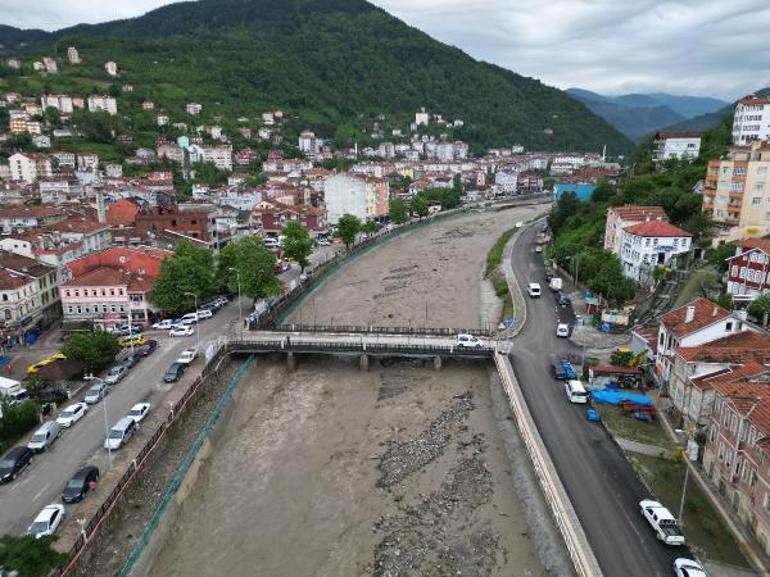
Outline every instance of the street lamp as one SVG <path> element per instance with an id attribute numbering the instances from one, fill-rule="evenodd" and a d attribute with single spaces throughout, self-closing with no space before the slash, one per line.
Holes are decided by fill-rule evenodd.
<path id="1" fill-rule="evenodd" d="M 185 291 L 183 295 L 193 296 L 194 300 L 196 324 L 195 330 L 197 347 L 198 352 L 200 353 L 200 320 L 198 316 L 198 298 L 196 293 L 190 292 Z"/>
<path id="2" fill-rule="evenodd" d="M 102 399 L 105 429 L 105 440 L 109 438 L 108 410 L 107 405 L 106 394 Z M 96 377 L 92 374 L 84 375 L 84 380 L 89 381 L 97 381 L 101 383 L 106 386 L 108 386 L 102 378 Z M 111 470 L 112 466 L 112 462 L 111 449 L 109 443 L 107 443 L 108 459 L 108 470 Z"/>
<path id="3" fill-rule="evenodd" d="M 241 336 L 242 341 L 243 326 L 242 307 L 241 296 L 241 292 L 240 271 L 234 267 L 229 267 L 229 271 L 235 272 L 237 277 L 238 300 L 239 320 L 239 324 Z"/>

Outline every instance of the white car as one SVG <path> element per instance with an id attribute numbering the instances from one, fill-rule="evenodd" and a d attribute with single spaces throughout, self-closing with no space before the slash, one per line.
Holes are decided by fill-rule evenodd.
<path id="1" fill-rule="evenodd" d="M 63 427 L 70 427 L 82 418 L 85 414 L 87 412 L 88 406 L 85 402 L 78 402 L 66 407 L 62 412 L 57 419 L 57 422 Z"/>
<path id="2" fill-rule="evenodd" d="M 149 412 L 151 406 L 150 403 L 142 402 L 144 403 L 138 403 L 133 406 L 128 414 L 128 417 L 132 418 L 136 424 L 141 422 Z"/>
<path id="3" fill-rule="evenodd" d="M 541 287 L 539 283 L 532 282 L 534 283 L 529 283 L 528 288 L 528 293 L 531 298 L 539 298 L 541 295 Z"/>
<path id="4" fill-rule="evenodd" d="M 208 319 L 213 317 L 213 312 L 207 309 L 197 310 L 198 319 L 202 320 L 203 319 Z"/>
<path id="5" fill-rule="evenodd" d="M 52 504 L 43 508 L 29 527 L 26 534 L 32 536 L 37 539 L 53 535 L 61 523 L 65 515 L 65 507 L 61 504 Z"/>
<path id="6" fill-rule="evenodd" d="M 152 328 L 156 330 L 168 330 L 172 328 L 173 324 L 172 319 L 165 319 L 160 321 L 153 324 Z"/>
<path id="7" fill-rule="evenodd" d="M 537 253 L 539 254 L 543 252 L 543 250 L 542 246 L 538 245 L 535 248 L 535 253 Z"/>
<path id="8" fill-rule="evenodd" d="M 674 566 L 676 577 L 708 577 L 707 573 L 699 563 L 693 560 L 685 558 L 677 558 L 674 562 Z"/>
<path id="9" fill-rule="evenodd" d="M 484 347 L 484 343 L 481 340 L 474 336 L 469 334 L 457 334 L 456 347 L 480 348 Z"/>
<path id="10" fill-rule="evenodd" d="M 176 326 L 172 328 L 169 332 L 169 337 L 179 337 L 190 336 L 194 334 L 194 327 L 187 325 L 180 326 Z"/>
<path id="11" fill-rule="evenodd" d="M 569 337 L 569 325 L 565 323 L 559 323 L 557 326 L 556 332 L 556 336 L 558 337 L 565 338 Z"/>

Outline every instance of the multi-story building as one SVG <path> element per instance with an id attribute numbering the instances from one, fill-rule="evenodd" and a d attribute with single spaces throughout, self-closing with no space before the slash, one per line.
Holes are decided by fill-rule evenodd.
<path id="1" fill-rule="evenodd" d="M 59 288 L 65 324 L 85 324 L 108 328 L 125 323 L 130 315 L 132 323 L 143 325 L 149 324 L 155 310 L 147 298 L 153 283 L 159 274 L 162 260 L 171 256 L 173 252 L 149 247 L 116 247 L 72 261 L 68 266 L 72 278 Z"/>
<path id="2" fill-rule="evenodd" d="M 750 530 L 766 554 L 770 554 L 770 387 L 768 373 L 758 373 L 763 366 L 753 367 L 757 374 L 748 374 L 736 381 L 716 384 L 714 406 L 703 456 L 703 464 L 707 475 L 724 498 L 725 503 L 733 509 L 746 527 Z"/>
<path id="3" fill-rule="evenodd" d="M 764 239 L 746 239 L 738 242 L 735 254 L 727 259 L 728 267 L 727 293 L 731 294 L 735 303 L 749 303 L 762 294 L 770 293 L 770 240 Z"/>
<path id="4" fill-rule="evenodd" d="M 45 95 L 41 97 L 41 106 L 44 112 L 48 108 L 53 108 L 64 114 L 70 114 L 74 111 L 73 100 L 69 95 L 57 94 L 59 95 Z"/>
<path id="5" fill-rule="evenodd" d="M 105 69 L 108 74 L 109 75 L 114 77 L 117 76 L 118 72 L 118 67 L 116 62 L 112 61 L 107 61 L 104 65 Z"/>
<path id="6" fill-rule="evenodd" d="M 58 67 L 57 63 L 55 59 L 51 57 L 43 57 L 43 63 L 46 73 L 51 74 L 58 74 Z"/>
<path id="7" fill-rule="evenodd" d="M 673 159 L 683 160 L 687 159 L 691 160 L 697 158 L 700 152 L 701 138 L 698 132 L 690 131 L 662 131 L 655 134 L 653 145 L 653 161 L 657 164 Z"/>
<path id="8" fill-rule="evenodd" d="M 115 98 L 107 95 L 92 95 L 87 98 L 87 104 L 89 112 L 105 112 L 111 115 L 117 115 L 117 102 Z"/>
<path id="9" fill-rule="evenodd" d="M 40 179 L 49 178 L 52 176 L 52 168 L 50 158 L 44 154 L 38 153 L 15 153 L 9 157 L 9 163 L 12 181 L 20 181 L 27 184 L 31 184 Z"/>
<path id="10" fill-rule="evenodd" d="M 739 100 L 735 107 L 732 134 L 732 144 L 740 146 L 750 145 L 752 142 L 770 139 L 770 97 L 750 95 Z"/>
<path id="11" fill-rule="evenodd" d="M 311 131 L 304 131 L 299 135 L 298 144 L 300 152 L 307 155 L 313 155 L 319 152 L 322 142 L 318 139 L 316 137 L 315 133 Z"/>
<path id="12" fill-rule="evenodd" d="M 430 114 L 423 109 L 419 112 L 415 112 L 415 120 L 414 122 L 415 126 L 428 126 L 430 119 Z"/>
<path id="13" fill-rule="evenodd" d="M 29 132 L 29 124 L 31 121 L 29 114 L 22 110 L 9 110 L 9 131 L 13 134 L 20 134 Z"/>
<path id="14" fill-rule="evenodd" d="M 67 50 L 67 56 L 69 63 L 73 65 L 81 63 L 81 59 L 79 55 L 78 51 L 75 46 L 70 46 Z"/>
<path id="15" fill-rule="evenodd" d="M 253 207 L 251 220 L 253 228 L 259 231 L 264 235 L 276 235 L 280 234 L 285 224 L 291 221 L 299 222 L 303 226 L 313 235 L 319 234 L 327 231 L 326 214 L 323 209 L 307 205 L 289 205 L 273 200 L 263 200 Z"/>
<path id="16" fill-rule="evenodd" d="M 351 214 L 364 221 L 367 216 L 367 185 L 364 179 L 348 174 L 337 174 L 324 180 L 324 195 L 328 222 L 335 226 L 343 214 Z"/>
<path id="17" fill-rule="evenodd" d="M 186 238 L 203 244 L 215 250 L 219 249 L 219 239 L 216 227 L 216 206 L 202 204 L 181 204 L 174 206 L 160 206 L 152 208 L 145 208 L 136 215 L 136 234 L 142 238 L 152 240 L 162 237 L 174 239 Z"/>
<path id="18" fill-rule="evenodd" d="M 726 159 L 717 159 L 709 161 L 703 192 L 702 210 L 715 226 L 716 232 L 714 240 L 715 245 L 721 242 L 770 235 L 770 142 L 752 142 L 748 147 L 732 147 Z"/>
<path id="19" fill-rule="evenodd" d="M 622 245 L 623 229 L 628 226 L 650 220 L 668 221 L 668 218 L 663 208 L 659 206 L 651 206 L 625 205 L 624 206 L 612 207 L 608 208 L 604 238 L 604 249 L 620 256 L 621 249 Z"/>
<path id="20" fill-rule="evenodd" d="M 60 281 L 59 269 L 32 259 L 0 249 L 0 342 L 24 342 L 26 335 L 46 329 L 62 316 L 59 304 L 58 288 Z"/>
<path id="21" fill-rule="evenodd" d="M 675 258 L 690 252 L 692 234 L 667 222 L 660 220 L 651 220 L 629 225 L 622 229 L 622 238 L 620 254 L 624 275 L 644 285 L 650 285 L 653 281 L 653 272 L 656 267 L 670 266 Z"/>
<path id="22" fill-rule="evenodd" d="M 6 235 L 21 229 L 30 229 L 59 222 L 66 218 L 66 214 L 60 209 L 51 207 L 35 206 L 20 206 L 16 207 L 0 207 L 0 229 Z"/>
<path id="23" fill-rule="evenodd" d="M 186 106 L 186 110 L 187 114 L 192 115 L 199 115 L 202 110 L 202 105 L 198 103 L 187 103 Z"/>

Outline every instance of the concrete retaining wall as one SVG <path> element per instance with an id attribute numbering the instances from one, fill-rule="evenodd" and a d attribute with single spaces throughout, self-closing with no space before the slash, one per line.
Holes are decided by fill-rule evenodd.
<path id="1" fill-rule="evenodd" d="M 495 354 L 495 361 L 498 372 L 521 436 L 531 459 L 535 473 L 538 479 L 549 507 L 569 553 L 577 573 L 581 577 L 602 577 L 602 572 L 575 511 L 531 415 L 507 355 Z"/>

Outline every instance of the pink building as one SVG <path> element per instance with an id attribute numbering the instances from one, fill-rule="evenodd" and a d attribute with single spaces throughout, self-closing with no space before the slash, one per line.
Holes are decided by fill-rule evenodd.
<path id="1" fill-rule="evenodd" d="M 622 244 L 622 232 L 627 226 L 651 220 L 657 220 L 668 221 L 668 218 L 663 208 L 659 206 L 648 206 L 626 205 L 624 206 L 610 207 L 607 212 L 606 226 L 604 240 L 604 249 L 619 255 Z"/>

